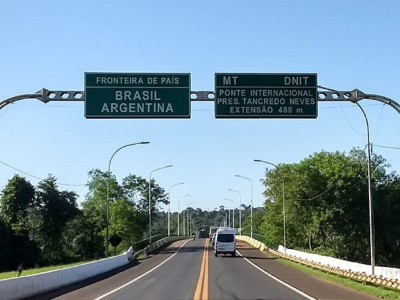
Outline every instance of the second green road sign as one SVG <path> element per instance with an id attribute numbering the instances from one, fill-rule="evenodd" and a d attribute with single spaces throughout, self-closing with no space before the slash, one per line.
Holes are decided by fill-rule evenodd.
<path id="1" fill-rule="evenodd" d="M 317 74 L 301 74 L 297 73 L 293 74 L 243 74 L 219 73 L 215 75 L 215 114 L 216 118 L 316 118 L 318 114 L 317 109 Z"/>
<path id="2" fill-rule="evenodd" d="M 175 74 L 145 73 L 141 74 L 137 73 L 97 73 L 87 72 L 85 75 L 85 118 L 190 118 L 190 74 Z"/>

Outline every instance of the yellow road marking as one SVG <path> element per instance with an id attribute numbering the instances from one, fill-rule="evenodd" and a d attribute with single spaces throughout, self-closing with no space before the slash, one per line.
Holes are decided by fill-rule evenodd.
<path id="1" fill-rule="evenodd" d="M 208 241 L 207 239 L 204 246 L 205 247 L 204 249 L 202 261 L 199 278 L 197 284 L 194 296 L 194 300 L 207 300 L 208 298 Z"/>

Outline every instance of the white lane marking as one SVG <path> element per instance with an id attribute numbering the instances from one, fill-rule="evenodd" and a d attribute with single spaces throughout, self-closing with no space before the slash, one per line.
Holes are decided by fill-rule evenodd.
<path id="1" fill-rule="evenodd" d="M 314 298 L 307 294 L 301 291 L 281 280 L 269 273 L 252 262 L 245 257 L 238 251 L 236 252 L 250 264 L 262 272 L 266 275 L 283 285 L 292 290 L 296 292 L 310 300 L 316 300 L 316 298 Z"/>
<path id="2" fill-rule="evenodd" d="M 164 261 L 162 262 L 158 265 L 154 267 L 150 270 L 136 278 L 121 286 L 113 290 L 112 290 L 105 294 L 101 295 L 93 300 L 99 300 L 104 298 L 120 290 L 133 283 L 147 275 L 158 268 L 171 259 L 176 255 L 179 251 L 188 241 L 184 242 L 175 253 Z"/>

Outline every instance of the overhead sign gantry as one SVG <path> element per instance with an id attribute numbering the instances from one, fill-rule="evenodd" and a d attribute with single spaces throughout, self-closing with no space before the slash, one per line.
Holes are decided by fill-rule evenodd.
<path id="1" fill-rule="evenodd" d="M 36 99 L 45 103 L 52 101 L 67 102 L 85 102 L 85 118 L 190 118 L 190 101 L 215 101 L 215 118 L 317 118 L 317 103 L 329 101 L 347 101 L 355 103 L 364 99 L 375 100 L 390 106 L 400 114 L 400 104 L 393 100 L 384 96 L 373 94 L 367 94 L 357 89 L 350 91 L 340 91 L 319 86 L 317 86 L 317 74 L 240 74 L 221 73 L 215 74 L 215 91 L 190 91 L 190 74 L 130 73 L 85 73 L 85 91 L 59 91 L 43 89 L 32 94 L 17 95 L 0 102 L 0 110 L 9 104 L 26 99 Z M 118 79 L 109 79 L 110 74 L 116 75 Z M 316 91 L 320 87 L 324 91 Z M 129 80 L 129 74 L 134 75 Z M 267 99 L 272 97 L 278 100 Z"/>

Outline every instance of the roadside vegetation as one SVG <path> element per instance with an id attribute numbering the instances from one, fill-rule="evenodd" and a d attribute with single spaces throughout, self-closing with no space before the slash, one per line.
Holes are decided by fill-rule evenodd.
<path id="1" fill-rule="evenodd" d="M 116 234 L 122 241 L 115 247 L 109 243 L 108 252 L 110 256 L 122 253 L 132 247 L 136 250 L 142 249 L 148 245 L 148 209 L 149 183 L 143 178 L 130 174 L 119 183 L 112 174 L 95 169 L 89 172 L 88 194 L 78 207 L 78 196 L 72 192 L 59 190 L 56 178 L 51 175 L 34 186 L 24 177 L 17 175 L 10 179 L 0 194 L 0 252 L 2 256 L 0 263 L 0 272 L 11 272 L 13 278 L 20 267 L 25 275 L 28 269 L 34 272 L 46 266 L 56 266 L 100 259 L 106 257 L 107 205 L 107 186 L 109 182 L 109 239 Z M 193 220 L 192 229 L 204 235 L 210 224 L 222 225 L 229 211 L 222 205 L 218 210 L 210 212 L 188 207 L 181 213 L 180 224 L 180 235 L 189 234 L 189 229 L 182 215 L 193 211 Z M 159 210 L 160 206 L 168 204 L 168 196 L 163 188 L 151 180 L 151 209 L 153 224 L 153 241 L 167 235 L 167 214 Z M 171 235 L 178 235 L 177 212 L 171 214 Z M 243 205 L 243 220 L 250 212 L 250 206 Z"/>
<path id="2" fill-rule="evenodd" d="M 266 188 L 264 193 L 265 199 L 263 210 L 254 217 L 254 231 L 261 235 L 267 245 L 275 249 L 278 244 L 283 245 L 283 197 L 285 202 L 286 236 L 286 247 L 326 255 L 349 261 L 366 264 L 370 264 L 369 213 L 369 207 L 367 171 L 367 159 L 364 151 L 353 149 L 348 155 L 337 152 L 333 153 L 323 152 L 317 153 L 295 164 L 281 164 L 274 168 L 267 168 L 263 182 Z M 372 191 L 376 256 L 376 265 L 390 267 L 400 267 L 400 176 L 395 172 L 387 173 L 388 165 L 383 157 L 374 154 L 371 161 L 372 177 Z"/>

